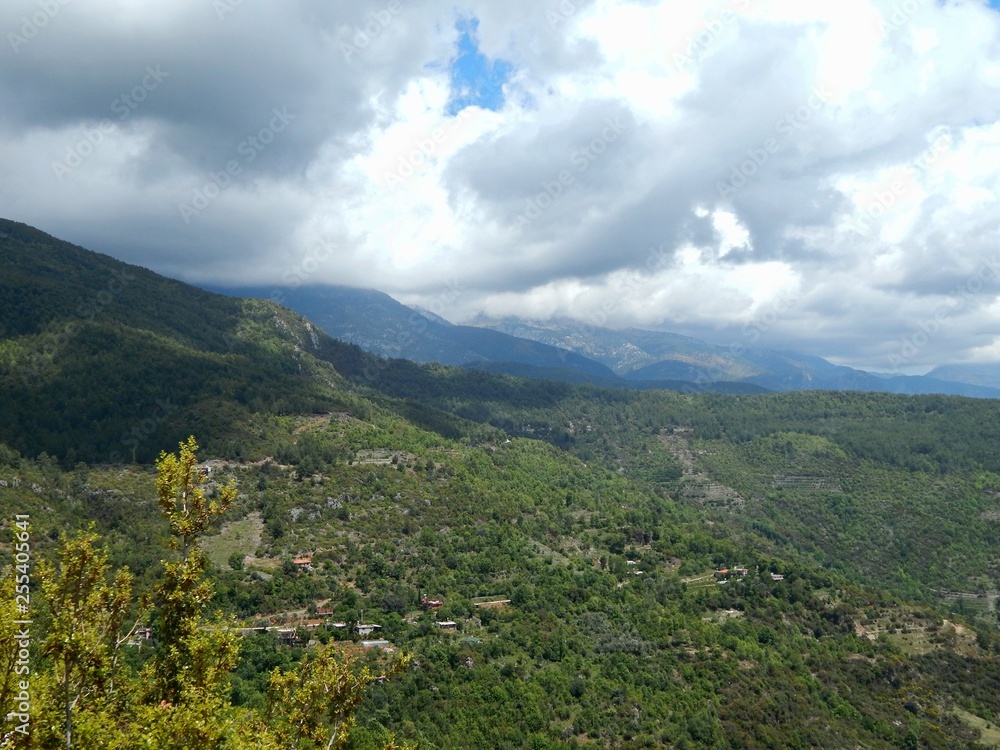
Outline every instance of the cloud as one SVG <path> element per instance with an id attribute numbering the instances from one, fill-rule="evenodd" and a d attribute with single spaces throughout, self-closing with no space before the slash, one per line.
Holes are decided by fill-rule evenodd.
<path id="1" fill-rule="evenodd" d="M 292 278 L 375 287 L 416 305 L 439 298 L 441 289 L 459 281 L 464 292 L 444 315 L 458 321 L 486 315 L 603 317 L 609 325 L 659 327 L 727 344 L 755 329 L 758 344 L 794 349 L 873 369 L 919 371 L 945 361 L 983 360 L 999 350 L 1000 280 L 987 273 L 998 245 L 1000 136 L 1000 14 L 978 0 L 848 0 L 834 5 L 776 0 L 486 2 L 320 1 L 166 0 L 153 6 L 127 0 L 12 0 L 0 8 L 0 202 L 2 213 L 88 247 L 194 282 L 238 285 Z M 911 345 L 930 319 L 938 328 L 919 348 Z"/>

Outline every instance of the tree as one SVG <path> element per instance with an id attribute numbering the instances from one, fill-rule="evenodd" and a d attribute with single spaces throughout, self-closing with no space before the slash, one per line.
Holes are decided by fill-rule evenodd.
<path id="1" fill-rule="evenodd" d="M 193 437 L 182 443 L 177 455 L 161 454 L 157 464 L 157 495 L 172 532 L 176 559 L 163 561 L 163 578 L 155 589 L 158 650 L 138 674 L 121 666 L 119 654 L 148 607 L 143 596 L 136 614 L 132 574 L 125 568 L 110 579 L 108 554 L 92 530 L 62 539 L 55 563 L 39 565 L 42 596 L 50 616 L 37 619 L 39 626 L 47 620 L 42 664 L 32 666 L 31 733 L 22 736 L 12 732 L 0 737 L 0 746 L 108 750 L 212 748 L 218 750 L 331 750 L 344 747 L 355 711 L 366 687 L 404 669 L 408 660 L 399 658 L 381 673 L 338 658 L 325 645 L 293 671 L 273 671 L 266 713 L 232 705 L 229 680 L 240 647 L 233 623 L 213 622 L 204 616 L 213 591 L 204 577 L 206 564 L 197 536 L 232 503 L 237 491 L 231 482 L 210 502 L 202 490 L 204 479 L 195 466 L 197 445 Z M 19 644 L 14 579 L 7 577 L 0 586 L 0 706 L 17 705 Z M 385 750 L 401 748 L 390 739 Z"/>
<path id="2" fill-rule="evenodd" d="M 42 561 L 39 567 L 42 593 L 51 615 L 49 631 L 44 643 L 43 654 L 52 659 L 54 688 L 60 697 L 64 716 L 64 736 L 66 749 L 73 747 L 73 713 L 81 701 L 87 701 L 97 714 L 110 707 L 116 697 L 116 684 L 121 646 L 132 637 L 138 618 L 127 632 L 124 627 L 132 606 L 133 577 L 127 568 L 120 570 L 109 585 L 107 578 L 109 566 L 107 550 L 95 548 L 99 536 L 89 531 L 70 538 L 64 536 L 57 566 Z"/>
<path id="3" fill-rule="evenodd" d="M 237 493 L 234 481 L 223 487 L 215 500 L 208 501 L 201 486 L 207 479 L 197 468 L 197 442 L 193 436 L 180 444 L 178 455 L 162 453 L 157 462 L 156 488 L 159 504 L 169 524 L 172 535 L 171 547 L 180 552 L 181 560 L 164 561 L 164 578 L 157 592 L 159 652 L 151 665 L 150 674 L 156 697 L 172 705 L 181 702 L 185 689 L 209 693 L 223 689 L 226 674 L 235 666 L 238 648 L 235 635 L 222 628 L 204 629 L 200 615 L 213 596 L 211 583 L 204 579 L 206 559 L 197 542 L 197 537 L 216 518 L 227 510 Z"/>
<path id="4" fill-rule="evenodd" d="M 262 718 L 252 712 L 233 709 L 228 694 L 228 674 L 235 667 L 239 644 L 232 627 L 206 623 L 201 615 L 213 595 L 209 582 L 203 580 L 206 562 L 196 537 L 230 506 L 237 493 L 233 482 L 221 489 L 216 500 L 208 502 L 201 487 L 206 478 L 196 469 L 197 443 L 193 437 L 180 444 L 179 454 L 160 454 L 156 486 L 160 506 L 166 516 L 174 537 L 172 546 L 181 553 L 181 561 L 164 561 L 164 579 L 158 590 L 161 650 L 146 670 L 146 679 L 154 688 L 137 725 L 146 727 L 145 737 L 155 737 L 156 748 L 224 747 L 269 749 L 342 747 L 365 686 L 405 668 L 406 660 L 401 660 L 384 675 L 376 675 L 366 668 L 357 671 L 350 663 L 338 662 L 327 648 L 321 648 L 315 658 L 305 660 L 297 672 L 272 673 L 269 712 Z M 391 742 L 387 750 L 397 747 Z"/>
<path id="5" fill-rule="evenodd" d="M 354 712 L 362 699 L 365 688 L 373 682 L 382 681 L 406 668 L 409 660 L 405 657 L 396 661 L 385 673 L 377 674 L 365 666 L 358 671 L 351 662 L 337 661 L 331 646 L 323 646 L 317 650 L 315 656 L 306 658 L 296 672 L 283 672 L 277 667 L 271 674 L 266 721 L 274 730 L 282 747 L 329 749 L 343 746 L 354 721 Z M 392 741 L 386 750 L 397 747 Z"/>

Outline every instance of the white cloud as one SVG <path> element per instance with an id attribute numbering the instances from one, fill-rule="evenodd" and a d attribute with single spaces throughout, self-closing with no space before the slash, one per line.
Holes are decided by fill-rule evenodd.
<path id="1" fill-rule="evenodd" d="M 433 300 L 457 279 L 465 290 L 445 317 L 496 315 L 606 317 L 609 324 L 655 326 L 722 339 L 794 296 L 759 341 L 876 369 L 888 369 L 886 357 L 995 251 L 1000 230 L 1000 103 L 1000 16 L 977 2 L 846 0 L 835 4 L 780 0 L 537 3 L 431 2 L 389 13 L 387 2 L 241 3 L 220 19 L 208 3 L 168 0 L 153 8 L 131 2 L 65 6 L 24 44 L 9 42 L 39 6 L 30 0 L 13 0 L 0 9 L 0 135 L 0 202 L 7 216 L 165 272 L 198 281 L 264 283 L 283 278 L 374 286 L 414 303 Z M 478 18 L 481 51 L 515 65 L 500 112 L 469 108 L 460 119 L 446 115 L 457 15 Z M 997 344 L 983 332 L 1000 324 L 1000 280 L 990 278 L 906 364 L 912 370 L 946 361 L 995 357 Z M 52 168 L 88 124 L 110 117 L 114 98 L 136 86 L 146 65 L 162 65 L 171 75 L 60 182 Z M 242 171 L 199 215 L 184 223 L 176 208 L 235 158 Z M 296 117 L 251 164 L 237 149 L 282 106 Z M 335 247 L 315 263 L 317 242 Z M 651 267 L 650 247 L 663 250 Z"/>

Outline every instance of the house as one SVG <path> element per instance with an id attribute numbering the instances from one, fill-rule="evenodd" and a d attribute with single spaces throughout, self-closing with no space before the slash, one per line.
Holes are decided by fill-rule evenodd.
<path id="1" fill-rule="evenodd" d="M 141 648 L 144 644 L 152 641 L 153 636 L 152 629 L 148 627 L 137 627 L 128 643 Z"/>
<path id="2" fill-rule="evenodd" d="M 457 622 L 448 620 L 450 621 L 441 621 L 435 622 L 436 626 L 443 631 L 448 632 L 455 632 L 457 628 Z"/>
<path id="3" fill-rule="evenodd" d="M 733 568 L 733 574 L 741 577 L 746 576 L 749 572 L 748 568 L 740 566 L 736 566 L 738 567 Z"/>
<path id="4" fill-rule="evenodd" d="M 317 607 L 316 611 L 316 615 L 321 617 L 332 616 L 334 611 L 333 607 L 327 606 Z"/>
<path id="5" fill-rule="evenodd" d="M 729 577 L 730 571 L 728 568 L 721 568 L 715 571 L 714 576 L 718 579 L 724 579 Z"/>
<path id="6" fill-rule="evenodd" d="M 421 608 L 429 610 L 435 610 L 439 609 L 444 606 L 444 601 L 439 599 L 430 599 L 425 597 L 421 599 Z"/>
<path id="7" fill-rule="evenodd" d="M 363 637 L 369 635 L 376 630 L 381 630 L 381 626 L 376 624 L 364 624 L 358 623 L 355 628 L 356 632 Z"/>
<path id="8" fill-rule="evenodd" d="M 772 580 L 777 582 L 780 581 L 784 581 L 784 577 L 785 578 L 783 574 L 771 573 L 771 576 Z"/>
<path id="9" fill-rule="evenodd" d="M 299 644 L 299 640 L 297 630 L 294 628 L 279 628 L 276 632 L 279 643 L 290 646 Z"/>
<path id="10" fill-rule="evenodd" d="M 312 556 L 303 556 L 294 559 L 293 562 L 295 566 L 301 570 L 312 570 Z"/>
<path id="11" fill-rule="evenodd" d="M 388 640 L 381 639 L 376 640 L 365 640 L 360 642 L 361 647 L 365 649 L 378 648 L 385 652 L 391 652 L 396 650 Z"/>

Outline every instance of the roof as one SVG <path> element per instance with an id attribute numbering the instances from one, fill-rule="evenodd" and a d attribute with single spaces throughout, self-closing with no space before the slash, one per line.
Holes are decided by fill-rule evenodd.
<path id="1" fill-rule="evenodd" d="M 311 564 L 312 560 L 312 556 L 306 556 L 293 559 L 294 564 Z"/>

